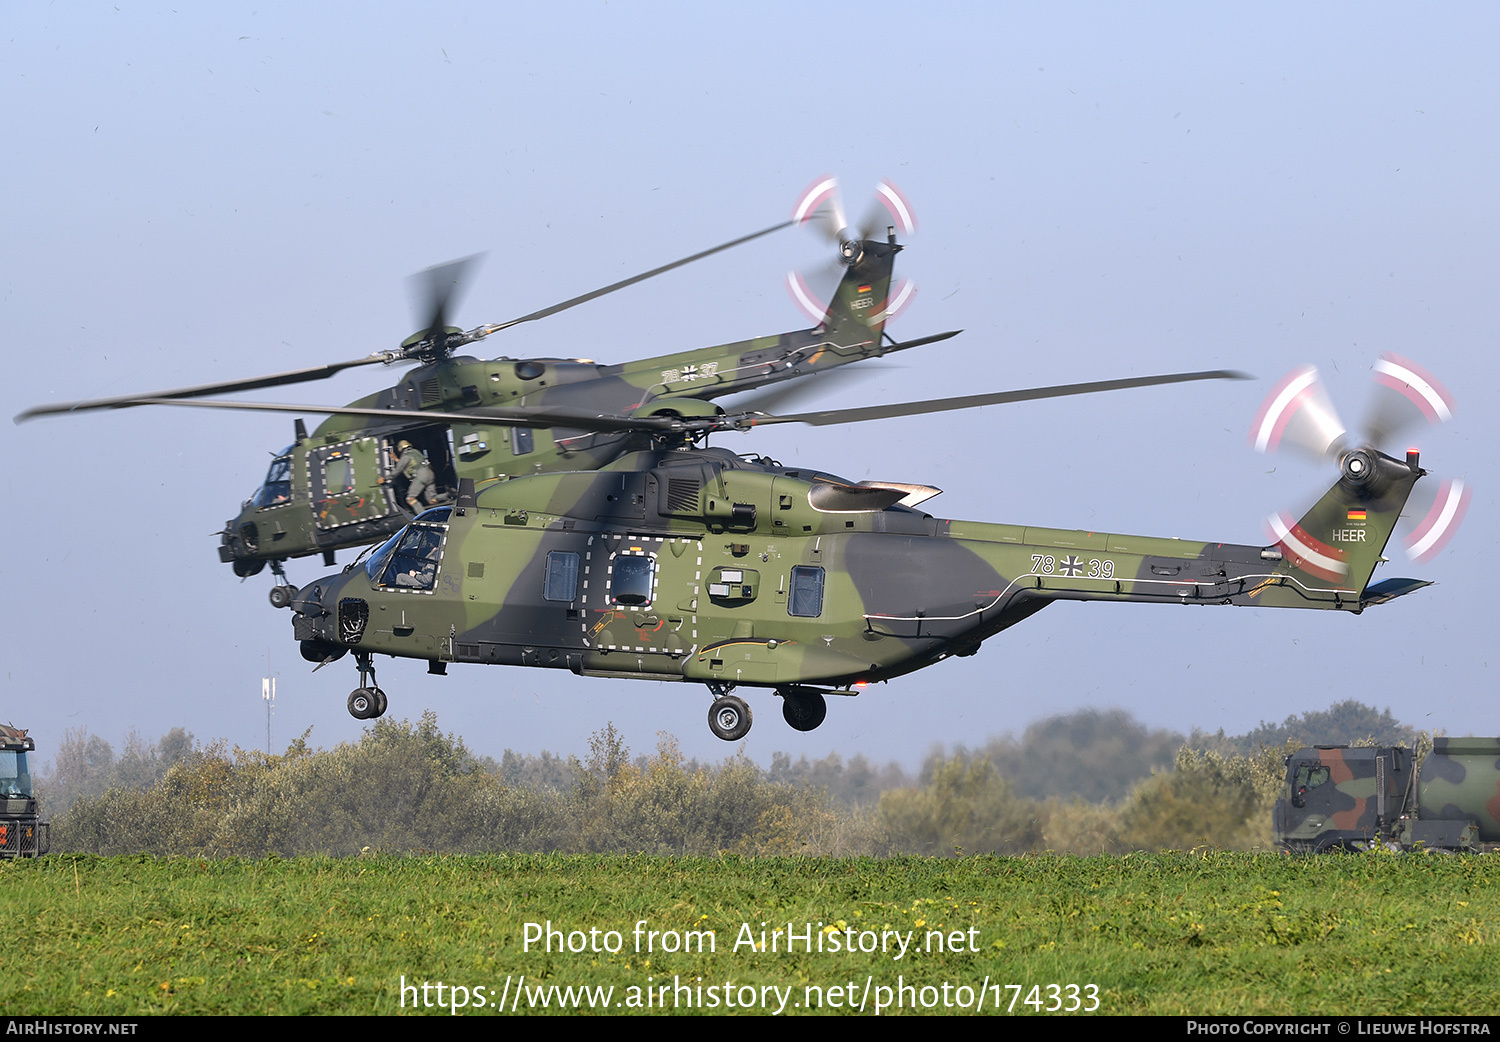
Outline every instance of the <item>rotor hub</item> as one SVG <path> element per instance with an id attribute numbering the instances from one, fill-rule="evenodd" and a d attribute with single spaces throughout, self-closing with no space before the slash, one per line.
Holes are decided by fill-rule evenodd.
<path id="1" fill-rule="evenodd" d="M 1360 448 L 1347 453 L 1342 457 L 1340 465 L 1344 480 L 1353 485 L 1361 487 L 1367 486 L 1374 480 L 1377 470 L 1373 452 L 1367 448 Z"/>

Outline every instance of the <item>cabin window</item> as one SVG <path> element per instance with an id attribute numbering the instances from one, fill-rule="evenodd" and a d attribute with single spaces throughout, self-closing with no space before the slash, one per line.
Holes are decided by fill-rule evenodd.
<path id="1" fill-rule="evenodd" d="M 570 602 L 576 599 L 577 594 L 580 557 L 576 552 L 554 551 L 548 553 L 544 590 L 544 599 L 548 601 L 561 602 Z"/>
<path id="2" fill-rule="evenodd" d="M 325 494 L 330 496 L 344 494 L 353 490 L 354 486 L 352 457 L 341 453 L 335 453 L 325 463 L 324 482 Z"/>
<path id="3" fill-rule="evenodd" d="M 652 602 L 654 571 L 655 562 L 653 557 L 642 554 L 622 554 L 615 557 L 612 565 L 610 601 L 615 604 L 646 608 Z"/>
<path id="4" fill-rule="evenodd" d="M 792 568 L 790 594 L 788 600 L 788 610 L 790 615 L 800 617 L 817 617 L 821 615 L 824 586 L 824 568 L 817 566 L 798 565 Z"/>

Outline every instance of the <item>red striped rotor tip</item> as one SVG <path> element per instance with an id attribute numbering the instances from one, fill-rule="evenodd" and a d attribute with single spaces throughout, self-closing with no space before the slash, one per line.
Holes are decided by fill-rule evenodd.
<path id="1" fill-rule="evenodd" d="M 1444 479 L 1432 506 L 1420 524 L 1405 540 L 1406 552 L 1409 558 L 1420 563 L 1428 563 L 1441 552 L 1456 534 L 1468 510 L 1472 491 L 1469 485 L 1460 479 Z"/>
<path id="2" fill-rule="evenodd" d="M 813 219 L 824 209 L 826 204 L 837 195 L 838 183 L 836 177 L 825 175 L 814 180 L 799 196 L 792 212 L 792 220 L 797 223 L 805 223 Z"/>
<path id="3" fill-rule="evenodd" d="M 1400 393 L 1420 409 L 1429 422 L 1435 424 L 1451 419 L 1454 412 L 1454 398 L 1447 388 L 1430 373 L 1416 363 L 1390 352 L 1383 352 L 1372 369 L 1377 382 Z"/>

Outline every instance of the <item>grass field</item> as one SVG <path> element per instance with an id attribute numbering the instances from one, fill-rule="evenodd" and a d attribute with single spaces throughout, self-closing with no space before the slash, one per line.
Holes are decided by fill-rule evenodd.
<path id="1" fill-rule="evenodd" d="M 1067 857 L 874 860 L 537 856 L 430 856 L 240 861 L 60 856 L 0 864 L 0 909 L 11 933 L 0 959 L 0 1008 L 11 1014 L 348 1014 L 445 1013 L 488 1015 L 607 1007 L 618 1012 L 948 1012 L 1133 1014 L 1493 1014 L 1500 1010 L 1500 861 L 1494 857 L 1342 856 L 1315 858 L 1212 853 L 1080 859 Z"/>

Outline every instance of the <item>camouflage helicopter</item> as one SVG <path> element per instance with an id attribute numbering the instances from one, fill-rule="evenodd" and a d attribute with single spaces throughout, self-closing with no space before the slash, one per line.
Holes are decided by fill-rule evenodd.
<path id="1" fill-rule="evenodd" d="M 711 693 L 710 729 L 723 740 L 738 740 L 750 728 L 751 708 L 733 691 L 740 686 L 774 689 L 793 728 L 812 730 L 826 716 L 826 697 L 976 651 L 982 641 L 1061 598 L 1342 608 L 1354 611 L 1426 584 L 1403 580 L 1367 588 L 1371 570 L 1421 468 L 1362 447 L 1341 458 L 1341 480 L 1295 530 L 1334 540 L 1331 528 L 1360 504 L 1362 542 L 1317 560 L 1291 535 L 1261 548 L 940 520 L 915 509 L 939 490 L 915 483 L 849 480 L 697 444 L 711 433 L 777 423 L 833 424 L 1242 374 L 1214 370 L 794 415 L 630 416 L 492 409 L 472 421 L 642 434 L 654 443 L 597 471 L 538 473 L 479 489 L 464 481 L 455 502 L 425 511 L 372 553 L 303 588 L 293 601 L 294 633 L 304 658 L 324 666 L 353 651 L 361 683 L 348 697 L 348 711 L 359 720 L 383 715 L 388 700 L 373 676 L 375 654 L 426 659 L 431 673 L 445 674 L 449 663 L 507 664 L 567 669 L 579 675 L 699 682 Z M 243 407 L 246 403 L 183 402 L 204 407 Z M 256 402 L 259 409 L 299 409 Z"/>
<path id="2" fill-rule="evenodd" d="M 1349 437 L 1321 393 L 1315 371 L 1298 370 L 1269 395 L 1251 439 L 1264 452 L 1287 440 L 1337 464 L 1339 479 L 1301 519 L 1272 518 L 1270 543 L 1253 546 L 938 519 L 916 508 L 939 491 L 921 484 L 846 479 L 694 444 L 711 432 L 786 421 L 823 425 L 1180 381 L 1242 377 L 1232 372 L 1189 373 L 786 416 L 745 414 L 698 418 L 593 418 L 607 431 L 623 426 L 650 432 L 657 444 L 595 472 L 538 474 L 476 491 L 466 486 L 453 504 L 426 511 L 367 557 L 306 587 L 292 604 L 302 655 L 322 666 L 353 651 L 360 679 L 347 708 L 359 720 L 382 715 L 388 699 L 374 681 L 373 655 L 427 659 L 430 673 L 444 674 L 450 662 L 568 669 L 578 675 L 703 683 L 711 696 L 708 723 L 715 736 L 733 742 L 748 733 L 753 713 L 736 688 L 770 689 L 782 698 L 783 717 L 795 730 L 812 731 L 826 718 L 827 698 L 977 651 L 983 641 L 1062 599 L 1359 611 L 1430 585 L 1415 579 L 1370 580 L 1422 470 L 1416 449 L 1397 459 L 1378 450 L 1369 439 L 1391 436 L 1393 425 L 1379 424 L 1364 441 Z M 1428 561 L 1452 535 L 1468 501 L 1460 484 L 1445 483 L 1426 519 L 1407 543 L 1410 557 Z M 1447 416 L 1452 403 L 1435 380 L 1407 361 L 1385 355 L 1376 376 L 1433 417 Z M 578 416 L 567 423 L 587 430 L 590 418 Z"/>
<path id="3" fill-rule="evenodd" d="M 16 418 L 153 404 L 180 404 L 200 397 L 320 380 L 347 369 L 373 364 L 418 363 L 399 383 L 342 408 L 301 407 L 294 411 L 328 416 L 310 435 L 301 417 L 294 422 L 294 443 L 275 455 L 263 482 L 220 533 L 219 558 L 243 578 L 256 574 L 268 564 L 278 581 L 269 593 L 272 605 L 285 608 L 297 593 L 283 571 L 286 559 L 319 554 L 332 566 L 336 550 L 373 544 L 401 529 L 414 514 L 432 504 L 451 502 L 460 483 L 601 467 L 643 443 L 633 429 L 587 430 L 532 423 L 496 424 L 477 415 L 499 406 L 540 415 L 557 411 L 649 416 L 712 415 L 708 400 L 954 337 L 958 330 L 897 343 L 885 333 L 885 324 L 910 298 L 909 284 L 891 282 L 899 229 L 906 234 L 916 227 L 908 203 L 888 181 L 877 187 L 877 209 L 855 229 L 844 220 L 833 178 L 819 178 L 800 198 L 789 220 L 515 319 L 465 330 L 447 324 L 458 288 L 466 282 L 475 258 L 442 265 L 414 277 L 426 323 L 396 349 L 346 361 L 258 377 L 143 394 L 34 407 Z M 819 305 L 804 279 L 792 277 L 793 298 L 805 309 L 816 306 L 814 328 L 612 365 L 572 358 L 480 359 L 454 352 L 504 329 L 546 317 L 798 223 L 812 223 L 836 243 L 839 281 L 828 305 Z M 885 239 L 875 238 L 877 219 L 888 214 Z"/>

